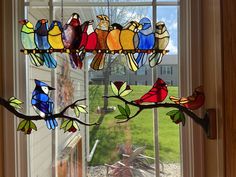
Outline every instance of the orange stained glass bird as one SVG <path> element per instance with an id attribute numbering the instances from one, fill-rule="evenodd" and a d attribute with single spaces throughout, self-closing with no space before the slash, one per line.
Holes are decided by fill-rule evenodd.
<path id="1" fill-rule="evenodd" d="M 138 69 L 138 65 L 136 61 L 135 60 L 133 52 L 136 48 L 138 45 L 138 37 L 137 33 L 141 28 L 142 30 L 142 25 L 135 21 L 131 21 L 121 30 L 120 35 L 120 42 L 123 49 L 124 50 L 128 50 L 125 54 L 127 61 L 128 66 L 131 71 L 137 71 Z"/>
<path id="2" fill-rule="evenodd" d="M 108 48 L 106 41 L 107 40 L 107 36 L 109 32 L 109 20 L 108 16 L 104 15 L 98 15 L 97 17 L 100 21 L 95 30 L 95 32 L 97 35 L 97 44 L 96 49 L 99 50 L 107 50 Z M 89 66 L 95 70 L 100 70 L 104 68 L 105 62 L 105 55 L 104 53 L 100 53 L 98 52 L 93 59 L 93 60 Z"/>
<path id="3" fill-rule="evenodd" d="M 113 24 L 112 24 L 110 28 L 110 32 L 108 33 L 107 40 L 107 45 L 109 49 L 109 50 L 113 51 L 114 50 L 122 50 L 122 47 L 120 43 L 120 33 L 123 27 L 119 24 L 115 23 Z"/>

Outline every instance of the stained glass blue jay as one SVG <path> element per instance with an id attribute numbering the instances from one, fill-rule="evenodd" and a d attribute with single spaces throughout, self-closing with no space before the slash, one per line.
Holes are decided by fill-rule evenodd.
<path id="1" fill-rule="evenodd" d="M 45 19 L 41 19 L 40 21 L 39 19 L 35 27 L 35 42 L 38 49 L 47 50 L 51 48 L 51 47 L 48 40 L 48 29 L 49 29 L 48 25 L 48 21 Z M 56 68 L 57 64 L 56 60 L 54 59 L 50 53 L 43 53 L 41 54 L 45 64 L 48 68 Z"/>
<path id="2" fill-rule="evenodd" d="M 36 86 L 32 94 L 32 96 L 31 103 L 35 111 L 40 117 L 45 118 L 46 124 L 48 129 L 56 129 L 54 128 L 58 126 L 58 124 L 56 120 L 53 116 L 54 106 L 53 100 L 49 97 L 49 91 L 52 90 L 56 90 L 45 83 L 41 81 L 35 79 L 35 82 Z"/>
<path id="3" fill-rule="evenodd" d="M 151 22 L 148 18 L 144 17 L 146 18 L 142 18 L 138 23 L 142 25 L 142 29 L 138 32 L 139 43 L 137 48 L 143 50 L 148 50 L 153 48 L 155 43 L 155 37 L 152 28 Z M 143 66 L 145 63 L 147 58 L 147 54 L 143 53 L 139 53 L 136 59 L 136 61 L 139 67 Z"/>

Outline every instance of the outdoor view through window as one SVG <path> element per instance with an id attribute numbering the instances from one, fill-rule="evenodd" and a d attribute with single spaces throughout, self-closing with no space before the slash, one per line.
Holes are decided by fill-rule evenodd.
<path id="1" fill-rule="evenodd" d="M 43 122 L 37 122 L 38 131 L 29 136 L 27 143 L 29 150 L 28 167 L 30 177 L 86 177 L 103 177 L 107 176 L 122 177 L 144 177 L 161 177 L 165 176 L 176 177 L 181 177 L 181 158 L 179 124 L 176 124 L 165 114 L 172 109 L 158 108 L 156 115 L 152 109 L 144 110 L 135 118 L 127 122 L 118 124 L 115 116 L 119 115 L 118 105 L 125 107 L 124 103 L 114 98 L 107 99 L 102 96 L 113 96 L 110 82 L 121 81 L 127 82 L 133 91 L 124 98 L 130 101 L 137 100 L 149 91 L 158 77 L 164 80 L 168 86 L 168 95 L 165 101 L 170 103 L 169 96 L 178 96 L 179 74 L 179 45 L 179 0 L 157 0 L 155 4 L 150 0 L 71 0 L 30 0 L 25 2 L 25 18 L 29 19 L 35 27 L 38 19 L 48 19 L 49 25 L 54 20 L 60 20 L 64 25 L 73 13 L 78 13 L 82 23 L 89 20 L 94 20 L 93 25 L 94 30 L 101 20 L 96 15 L 104 14 L 109 17 L 109 26 L 115 23 L 119 23 L 122 27 L 116 24 L 112 26 L 121 29 L 132 21 L 140 21 L 144 16 L 151 20 L 151 33 L 155 31 L 155 23 L 161 21 L 165 23 L 170 36 L 169 43 L 166 49 L 170 51 L 163 58 L 162 63 L 152 69 L 149 65 L 148 54 L 144 55 L 143 61 L 147 60 L 144 65 L 134 72 L 129 69 L 126 56 L 122 54 L 105 54 L 105 63 L 104 68 L 98 71 L 91 67 L 96 67 L 93 61 L 95 55 L 91 52 L 86 53 L 82 69 L 73 69 L 68 54 L 55 53 L 51 54 L 56 58 L 58 65 L 56 69 L 52 70 L 45 67 L 35 67 L 27 60 L 27 64 L 29 84 L 27 91 L 31 94 L 35 86 L 34 79 L 42 80 L 56 88 L 54 97 L 55 103 L 55 112 L 60 111 L 64 107 L 77 99 L 87 98 L 81 104 L 87 105 L 88 115 L 81 114 L 80 120 L 89 123 L 100 121 L 100 125 L 88 127 L 79 124 L 79 130 L 74 133 L 64 131 L 59 128 L 54 131 L 48 131 Z M 130 106 L 131 115 L 136 114 L 137 108 Z M 29 113 L 35 114 L 32 107 L 28 107 Z M 58 119 L 59 127 L 62 122 Z M 139 57 L 136 52 L 134 58 Z"/>
<path id="2" fill-rule="evenodd" d="M 90 123 L 98 119 L 103 124 L 90 128 L 90 148 L 92 149 L 96 141 L 99 140 L 94 155 L 89 163 L 91 176 L 110 174 L 119 176 L 132 176 L 131 174 L 138 176 L 142 174 L 150 176 L 156 176 L 155 171 L 155 143 L 159 143 L 159 154 L 160 174 L 166 176 L 180 176 L 180 154 L 179 131 L 179 126 L 172 123 L 172 121 L 165 115 L 170 109 L 162 108 L 158 110 L 159 134 L 159 142 L 155 142 L 154 137 L 155 133 L 153 111 L 149 110 L 144 111 L 135 118 L 126 123 L 119 124 L 115 123 L 119 120 L 113 118 L 120 113 L 119 112 L 117 105 L 125 105 L 120 101 L 113 98 L 109 99 L 103 98 L 103 95 L 113 95 L 109 82 L 120 81 L 125 81 L 134 91 L 125 98 L 129 100 L 134 100 L 139 98 L 144 94 L 149 91 L 152 85 L 153 72 L 148 63 L 148 62 L 136 72 L 130 71 L 127 65 L 126 57 L 123 55 L 106 55 L 105 66 L 103 70 L 99 71 L 95 71 L 91 68 L 88 69 L 89 75 L 89 97 Z M 171 51 L 164 57 L 162 63 L 156 68 L 157 76 L 165 80 L 168 85 L 169 95 L 178 95 L 178 10 L 178 6 L 157 6 L 157 22 L 161 21 L 165 22 L 170 34 L 170 41 L 167 49 Z M 143 6 L 139 7 L 133 6 L 111 6 L 109 10 L 110 14 L 110 23 L 119 23 L 124 26 L 130 21 L 134 20 L 138 21 L 143 17 L 148 17 L 152 22 L 153 16 L 153 6 Z M 108 14 L 108 7 L 94 8 L 96 14 Z M 135 113 L 136 108 L 131 107 L 131 113 Z M 88 60 L 88 67 L 92 60 Z M 128 162 L 127 158 L 134 158 Z M 130 164 L 133 168 L 128 168 Z"/>

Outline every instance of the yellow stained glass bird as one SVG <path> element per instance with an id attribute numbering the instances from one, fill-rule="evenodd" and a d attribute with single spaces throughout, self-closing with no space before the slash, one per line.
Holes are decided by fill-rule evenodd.
<path id="1" fill-rule="evenodd" d="M 53 21 L 50 26 L 48 33 L 48 41 L 52 48 L 55 49 L 63 49 L 64 47 L 63 41 L 62 38 L 62 28 L 63 30 L 61 22 L 57 21 Z"/>
<path id="2" fill-rule="evenodd" d="M 142 25 L 135 21 L 131 21 L 121 30 L 120 35 L 120 42 L 123 49 L 123 50 L 127 50 L 129 51 L 125 52 L 125 55 L 127 59 L 128 66 L 131 71 L 137 71 L 138 69 L 138 65 L 135 59 L 133 52 L 136 48 L 138 45 L 138 37 L 137 32 L 142 29 Z"/>

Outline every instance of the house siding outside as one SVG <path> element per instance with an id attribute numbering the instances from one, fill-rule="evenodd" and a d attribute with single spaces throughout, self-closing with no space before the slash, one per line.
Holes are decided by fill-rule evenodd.
<path id="1" fill-rule="evenodd" d="M 125 81 L 130 85 L 152 85 L 152 70 L 147 61 L 147 64 L 140 68 L 137 72 L 133 72 L 129 70 L 126 66 L 119 66 L 124 68 L 118 69 L 123 71 L 122 73 L 118 72 L 118 70 L 116 66 L 111 68 L 111 74 L 109 77 L 109 81 L 113 82 L 114 81 Z M 174 86 L 178 86 L 179 81 L 178 78 L 179 73 L 178 68 L 178 56 L 176 55 L 168 55 L 163 57 L 163 60 L 161 64 L 156 67 L 157 69 L 158 77 L 162 78 L 169 85 Z M 103 71 L 95 71 L 91 69 L 89 71 L 90 84 L 103 84 L 103 78 L 104 80 Z"/>

